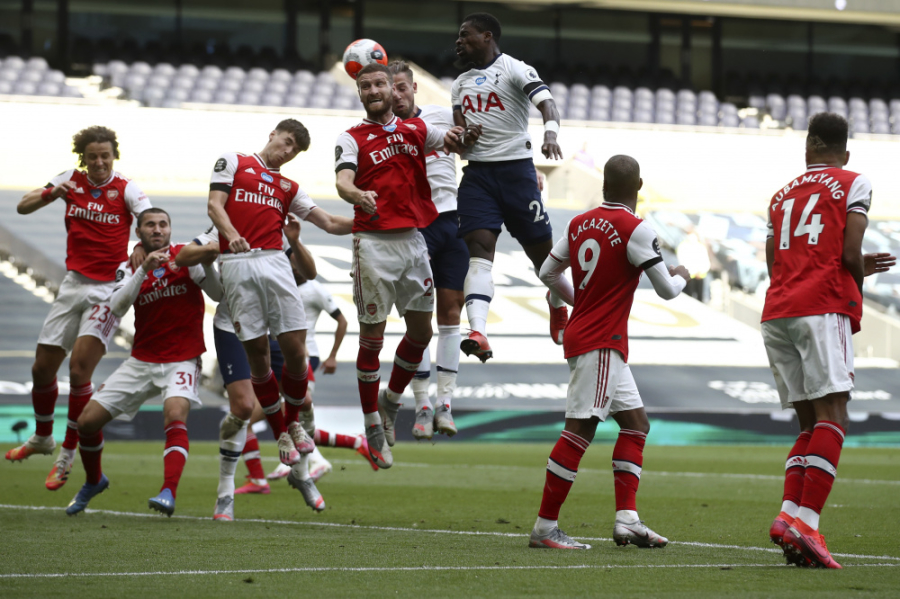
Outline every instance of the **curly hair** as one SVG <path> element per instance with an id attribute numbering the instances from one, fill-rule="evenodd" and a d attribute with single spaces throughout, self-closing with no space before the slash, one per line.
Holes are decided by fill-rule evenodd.
<path id="1" fill-rule="evenodd" d="M 83 167 L 86 166 L 84 158 L 87 146 L 92 143 L 99 143 L 110 142 L 112 149 L 114 158 L 119 159 L 118 143 L 115 131 L 103 126 L 91 126 L 80 131 L 73 136 L 73 152 L 79 156 L 79 166 Z"/>

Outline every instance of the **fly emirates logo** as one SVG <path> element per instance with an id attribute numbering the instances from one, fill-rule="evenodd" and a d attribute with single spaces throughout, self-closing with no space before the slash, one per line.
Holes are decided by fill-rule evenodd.
<path id="1" fill-rule="evenodd" d="M 419 156 L 419 150 L 418 146 L 406 143 L 402 134 L 396 133 L 386 136 L 387 147 L 381 150 L 368 152 L 374 164 L 379 164 L 398 154 L 407 154 L 415 157 Z"/>
<path id="2" fill-rule="evenodd" d="M 66 216 L 95 222 L 114 225 L 119 224 L 121 215 L 112 213 L 104 213 L 105 205 L 98 203 L 88 202 L 87 207 L 81 207 L 74 204 L 70 204 Z"/>
<path id="3" fill-rule="evenodd" d="M 234 201 L 239 202 L 244 202 L 269 206 L 281 210 L 283 209 L 283 204 L 281 200 L 273 196 L 277 193 L 276 188 L 261 182 L 257 182 L 258 187 L 256 191 L 251 191 L 246 189 L 238 188 L 235 191 Z"/>
<path id="4" fill-rule="evenodd" d="M 185 295 L 188 291 L 187 284 L 169 286 L 167 279 L 158 279 L 153 283 L 151 291 L 141 294 L 138 299 L 138 306 L 145 306 L 162 298 Z"/>

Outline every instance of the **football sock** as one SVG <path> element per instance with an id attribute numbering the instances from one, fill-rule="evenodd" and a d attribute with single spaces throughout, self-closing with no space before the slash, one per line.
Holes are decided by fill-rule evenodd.
<path id="1" fill-rule="evenodd" d="M 787 458 L 785 468 L 785 478 L 783 500 L 781 511 L 792 517 L 796 517 L 803 492 L 806 466 L 806 453 L 812 435 L 811 431 L 804 431 L 799 434 Z"/>
<path id="2" fill-rule="evenodd" d="M 331 447 L 337 447 L 342 448 L 355 449 L 362 443 L 359 437 L 327 432 L 320 429 L 316 429 L 314 435 L 314 440 L 317 445 L 325 445 Z"/>
<path id="3" fill-rule="evenodd" d="M 284 415 L 281 408 L 279 386 L 273 372 L 270 370 L 263 378 L 251 377 L 251 382 L 256 396 L 262 408 L 268 423 L 272 430 L 276 441 L 282 433 L 286 432 L 286 424 Z"/>
<path id="4" fill-rule="evenodd" d="M 436 360 L 437 370 L 437 403 L 449 406 L 456 387 L 457 373 L 459 369 L 461 336 L 458 325 L 438 325 L 438 339 Z"/>
<path id="5" fill-rule="evenodd" d="M 301 480 L 306 480 L 310 478 L 309 471 L 309 466 L 310 454 L 301 454 L 300 460 L 291 467 L 293 475 Z"/>
<path id="6" fill-rule="evenodd" d="M 427 346 L 422 356 L 422 360 L 410 384 L 415 400 L 415 408 L 417 411 L 427 406 L 430 410 L 432 406 L 429 398 L 430 372 L 430 352 Z"/>
<path id="7" fill-rule="evenodd" d="M 377 424 L 382 424 L 382 421 L 377 409 L 373 412 L 367 413 L 364 412 L 364 426 L 367 427 Z"/>
<path id="8" fill-rule="evenodd" d="M 806 457 L 806 466 L 803 490 L 798 517 L 813 530 L 818 530 L 819 517 L 832 488 L 839 460 L 845 433 L 844 429 L 837 423 L 826 421 L 821 421 L 816 424 L 807 448 Z"/>
<path id="9" fill-rule="evenodd" d="M 234 479 L 236 467 L 246 443 L 248 426 L 248 422 L 239 418 L 232 413 L 228 413 L 220 425 L 219 445 L 220 453 L 220 467 L 219 482 L 217 492 L 218 497 L 234 495 L 235 485 Z"/>
<path id="10" fill-rule="evenodd" d="M 35 435 L 43 437 L 51 436 L 53 432 L 53 421 L 55 404 L 58 396 L 58 389 L 57 380 L 55 377 L 51 383 L 43 387 L 33 387 L 32 392 L 32 399 L 36 423 L 36 428 Z"/>
<path id="11" fill-rule="evenodd" d="M 465 305 L 469 327 L 473 330 L 485 334 L 490 303 L 494 294 L 494 285 L 491 272 L 492 261 L 480 258 L 470 258 L 469 266 L 464 285 Z"/>
<path id="12" fill-rule="evenodd" d="M 557 521 L 560 509 L 566 498 L 576 477 L 578 466 L 583 455 L 589 445 L 588 441 L 568 431 L 563 431 L 552 451 L 548 460 L 544 491 L 539 513 L 539 517 L 551 521 Z"/>
<path id="13" fill-rule="evenodd" d="M 299 374 L 290 373 L 285 364 L 282 368 L 281 381 L 285 399 L 285 420 L 287 424 L 293 423 L 298 421 L 300 411 L 304 404 L 306 397 L 308 385 L 308 369 L 305 367 L 303 372 Z"/>
<path id="14" fill-rule="evenodd" d="M 553 529 L 558 527 L 558 521 L 546 519 L 539 516 L 535 524 L 534 529 L 538 534 L 543 535 L 550 533 Z"/>
<path id="15" fill-rule="evenodd" d="M 614 477 L 615 500 L 617 512 L 624 510 L 636 511 L 636 496 L 642 470 L 642 456 L 647 434 L 633 430 L 621 429 L 612 454 L 612 466 Z"/>
<path id="16" fill-rule="evenodd" d="M 249 473 L 250 478 L 255 479 L 261 479 L 265 480 L 265 474 L 261 462 L 260 452 L 258 438 L 249 426 L 246 435 L 246 441 L 243 450 L 243 457 Z"/>
<path id="17" fill-rule="evenodd" d="M 640 520 L 637 511 L 633 510 L 616 510 L 616 522 L 625 523 L 635 523 Z"/>
<path id="18" fill-rule="evenodd" d="M 64 441 L 62 445 L 63 449 L 73 450 L 77 448 L 78 440 L 77 421 L 84 408 L 90 400 L 93 392 L 93 385 L 89 382 L 80 386 L 71 386 L 70 390 L 68 408 L 68 418 L 66 432 Z"/>
<path id="19" fill-rule="evenodd" d="M 299 413 L 299 422 L 308 435 L 313 436 L 315 429 L 315 423 L 314 408 L 311 401 L 307 404 L 305 404 Z"/>
<path id="20" fill-rule="evenodd" d="M 379 370 L 380 366 L 379 355 L 383 345 L 383 337 L 371 338 L 359 336 L 359 350 L 357 360 L 357 367 L 358 387 L 363 414 L 377 413 L 377 405 L 380 377 Z"/>
<path id="21" fill-rule="evenodd" d="M 186 424 L 180 421 L 173 421 L 165 430 L 166 440 L 164 452 L 164 482 L 160 490 L 169 489 L 174 497 L 188 456 L 189 442 Z"/>
<path id="22" fill-rule="evenodd" d="M 423 358 L 424 351 L 428 348 L 428 344 L 414 341 L 408 335 L 404 335 L 395 353 L 393 367 L 386 395 L 393 403 L 398 403 L 400 396 L 406 388 L 416 373 Z"/>
<path id="23" fill-rule="evenodd" d="M 81 459 L 86 473 L 86 482 L 89 484 L 97 484 L 100 480 L 102 475 L 101 460 L 104 443 L 102 429 L 91 435 L 80 434 L 80 445 L 79 447 Z"/>

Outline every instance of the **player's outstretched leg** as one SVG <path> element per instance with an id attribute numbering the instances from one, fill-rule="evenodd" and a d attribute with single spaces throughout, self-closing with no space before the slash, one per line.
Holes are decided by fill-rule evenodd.
<path id="1" fill-rule="evenodd" d="M 316 512 L 322 512 L 325 508 L 325 502 L 309 472 L 309 464 L 310 458 L 309 454 L 303 454 L 297 464 L 293 465 L 287 479 L 289 485 L 299 491 L 303 497 L 306 504 Z"/>
<path id="2" fill-rule="evenodd" d="M 280 392 L 277 379 L 271 369 L 264 377 L 250 377 L 254 392 L 261 406 L 278 445 L 280 459 L 283 464 L 292 465 L 299 459 L 299 454 L 288 431 L 281 405 Z"/>
<path id="3" fill-rule="evenodd" d="M 217 503 L 213 518 L 215 520 L 233 520 L 233 496 L 236 492 L 234 479 L 236 468 L 246 441 L 247 435 L 248 422 L 229 412 L 222 421 L 220 425 L 219 449 L 220 471 L 217 492 Z M 232 499 L 231 503 L 223 499 L 228 497 Z M 232 509 L 222 509 L 228 504 Z"/>
<path id="4" fill-rule="evenodd" d="M 97 495 L 101 493 L 109 487 L 109 480 L 102 471 L 101 462 L 103 445 L 104 445 L 102 430 L 89 434 L 82 430 L 80 434 L 80 453 L 86 476 L 86 482 L 66 508 L 66 514 L 74 515 L 85 510 L 90 500 Z"/>
<path id="5" fill-rule="evenodd" d="M 574 549 L 590 549 L 590 545 L 580 543 L 569 537 L 558 528 L 558 518 L 561 507 L 565 501 L 575 479 L 580 461 L 591 441 L 565 429 L 552 451 L 548 460 L 544 491 L 538 517 L 530 537 L 529 546 L 535 548 Z"/>
<path id="6" fill-rule="evenodd" d="M 383 423 L 386 440 L 389 446 L 394 446 L 396 439 L 395 423 L 401 405 L 400 400 L 402 394 L 417 372 L 422 361 L 424 352 L 428 348 L 428 344 L 415 341 L 406 333 L 398 346 L 394 359 L 394 364 L 388 386 L 380 391 L 378 398 L 378 408 Z"/>
<path id="7" fill-rule="evenodd" d="M 383 337 L 366 337 L 360 334 L 359 339 L 360 348 L 358 353 L 357 366 L 358 386 L 363 414 L 367 447 L 372 461 L 380 468 L 390 468 L 392 464 L 392 455 L 389 446 L 386 441 L 384 427 L 378 408 L 379 398 L 380 367 L 379 354 L 383 346 Z"/>
<path id="8" fill-rule="evenodd" d="M 632 545 L 643 548 L 666 547 L 668 540 L 650 529 L 640 520 L 636 506 L 636 496 L 642 471 L 643 453 L 647 432 L 622 428 L 613 451 L 612 464 L 615 483 L 616 513 L 613 538 L 617 546 Z"/>
<path id="9" fill-rule="evenodd" d="M 429 397 L 430 371 L 431 362 L 429 349 L 426 347 L 420 364 L 410 384 L 415 400 L 415 421 L 412 431 L 413 437 L 417 440 L 430 440 L 434 433 L 434 411 Z"/>
<path id="10" fill-rule="evenodd" d="M 374 471 L 379 469 L 369 452 L 368 446 L 365 435 L 352 436 L 335 433 L 330 433 L 321 429 L 317 428 L 314 434 L 316 446 L 340 447 L 354 450 L 368 461 Z"/>
<path id="11" fill-rule="evenodd" d="M 492 261 L 484 258 L 471 257 L 469 263 L 469 269 L 464 283 L 465 304 L 467 317 L 471 331 L 467 338 L 462 340 L 459 348 L 467 355 L 474 355 L 483 363 L 492 357 L 492 352 L 486 336 L 486 323 L 489 311 L 490 303 L 494 294 L 494 285 L 491 272 L 492 268 Z"/>
<path id="12" fill-rule="evenodd" d="M 165 427 L 166 441 L 164 452 L 164 482 L 158 495 L 148 500 L 148 507 L 165 514 L 170 517 L 174 513 L 177 489 L 189 452 L 189 441 L 185 422 L 180 420 L 174 420 Z"/>
<path id="13" fill-rule="evenodd" d="M 459 368 L 460 346 L 460 334 L 459 325 L 438 325 L 437 366 L 437 396 L 434 414 L 434 428 L 437 433 L 452 436 L 458 431 L 451 415 L 451 401 L 456 388 L 457 375 Z"/>
<path id="14" fill-rule="evenodd" d="M 35 385 L 32 389 L 32 400 L 34 408 L 36 425 L 36 431 L 25 443 L 8 451 L 5 455 L 5 459 L 15 462 L 24 460 L 35 454 L 51 455 L 57 445 L 52 435 L 53 431 L 53 415 L 58 393 L 57 381 L 55 376 L 50 384 L 42 386 Z"/>
<path id="15" fill-rule="evenodd" d="M 90 400 L 93 392 L 93 386 L 90 381 L 82 385 L 71 385 L 68 406 L 68 417 L 65 437 L 59 455 L 45 481 L 45 485 L 48 490 L 57 490 L 65 484 L 71 470 L 78 444 L 78 426 L 77 422 L 84 408 Z"/>
<path id="16" fill-rule="evenodd" d="M 803 491 L 806 463 L 807 448 L 812 435 L 811 431 L 803 431 L 799 435 L 787 458 L 785 466 L 785 479 L 782 506 L 780 512 L 771 525 L 769 533 L 771 541 L 783 549 L 783 538 L 784 534 L 796 518 Z"/>

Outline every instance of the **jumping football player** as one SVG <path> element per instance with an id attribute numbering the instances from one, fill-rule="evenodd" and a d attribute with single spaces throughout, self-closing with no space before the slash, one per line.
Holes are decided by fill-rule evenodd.
<path id="1" fill-rule="evenodd" d="M 501 34 L 500 22 L 490 14 L 476 13 L 464 18 L 456 42 L 457 66 L 467 70 L 454 81 L 451 89 L 454 123 L 459 126 L 483 125 L 484 135 L 461 155 L 468 161 L 458 192 L 459 236 L 465 239 L 470 256 L 464 291 L 467 317 L 472 331 L 461 343 L 461 349 L 468 355 L 474 355 L 484 362 L 493 356 L 486 334 L 486 323 L 494 290 L 491 271 L 497 239 L 503 225 L 520 244 L 538 273 L 553 245 L 550 221 L 542 203 L 534 167 L 532 143 L 528 130 L 529 101 L 542 113 L 545 131 L 541 151 L 546 158 L 561 159 L 562 153 L 557 141 L 559 129 L 559 114 L 549 89 L 532 67 L 501 52 L 498 45 Z M 568 316 L 564 302 L 552 292 L 548 295 L 551 338 L 561 345 Z"/>
<path id="2" fill-rule="evenodd" d="M 682 291 L 690 277 L 686 267 L 665 267 L 654 230 L 635 215 L 638 192 L 643 184 L 638 163 L 631 157 L 620 155 L 611 158 L 604 167 L 603 204 L 572 219 L 540 270 L 540 280 L 575 307 L 564 336 L 564 350 L 570 368 L 565 427 L 548 460 L 545 486 L 539 514 L 530 538 L 530 547 L 565 549 L 589 549 L 590 545 L 579 543 L 560 530 L 557 523 L 559 512 L 575 479 L 580 461 L 594 437 L 598 423 L 611 415 L 621 428 L 612 455 L 616 510 L 613 537 L 617 545 L 633 544 L 639 547 L 664 547 L 668 541 L 644 525 L 638 515 L 635 501 L 642 470 L 643 450 L 650 425 L 628 363 L 628 318 L 641 274 L 647 274 L 657 294 L 664 299 L 672 299 Z M 562 275 L 569 266 L 572 270 L 572 284 Z"/>
<path id="3" fill-rule="evenodd" d="M 91 499 L 109 487 L 109 480 L 102 471 L 103 427 L 116 417 L 133 418 L 143 403 L 152 397 L 162 397 L 166 440 L 164 454 L 164 483 L 158 495 L 149 500 L 149 507 L 171 516 L 174 511 L 177 487 L 188 456 L 189 444 L 186 423 L 189 409 L 201 407 L 199 396 L 200 357 L 205 351 L 203 332 L 204 301 L 201 289 L 217 302 L 223 295 L 218 274 L 210 263 L 186 268 L 178 267 L 174 261 L 183 245 L 170 245 L 170 217 L 163 209 L 149 208 L 138 217 L 136 233 L 148 255 L 135 272 L 126 261 L 120 265 L 116 274 L 116 286 L 110 301 L 112 313 L 119 319 L 134 305 L 135 310 L 135 334 L 131 357 L 120 365 L 104 383 L 79 417 L 80 452 L 86 475 L 86 482 L 65 510 L 72 516 L 84 510 Z"/>
<path id="4" fill-rule="evenodd" d="M 6 452 L 6 460 L 21 461 L 33 454 L 52 454 L 56 444 L 52 435 L 55 404 L 58 396 L 57 373 L 67 354 L 71 353 L 69 365 L 70 391 L 68 406 L 68 423 L 62 448 L 45 482 L 49 491 L 61 488 L 67 480 L 78 444 L 77 421 L 93 392 L 91 377 L 120 323 L 110 309 L 109 301 L 113 288 L 117 265 L 126 259 L 132 218 L 152 206 L 137 184 L 112 169 L 114 161 L 119 158 L 119 144 L 115 132 L 105 127 L 95 126 L 81 130 L 73 136 L 73 150 L 85 170 L 69 169 L 52 178 L 46 186 L 27 193 L 17 206 L 17 213 L 27 215 L 50 205 L 60 198 L 64 201 L 67 238 L 66 275 L 39 335 L 32 372 L 32 395 L 36 424 L 35 433 L 22 445 Z"/>

